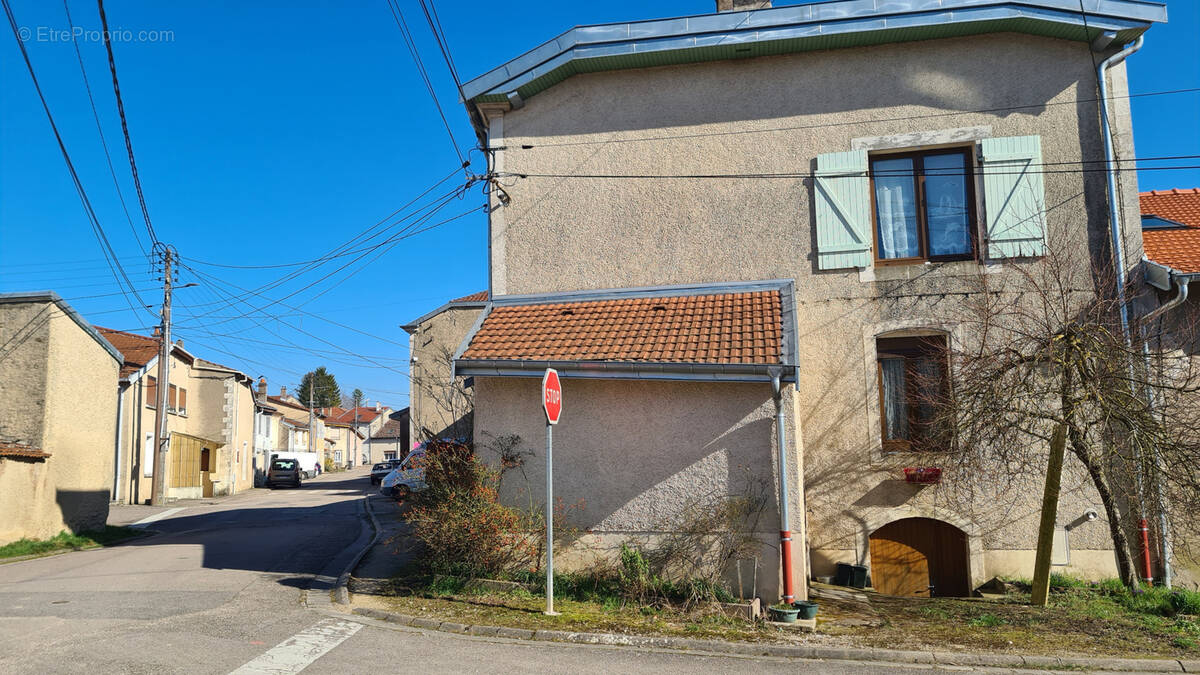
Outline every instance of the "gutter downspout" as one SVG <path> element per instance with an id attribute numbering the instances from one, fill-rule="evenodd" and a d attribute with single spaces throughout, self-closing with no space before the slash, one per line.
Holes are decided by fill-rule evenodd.
<path id="1" fill-rule="evenodd" d="M 1173 543 L 1170 533 L 1164 492 L 1161 477 L 1164 471 L 1161 455 L 1156 452 L 1154 458 L 1156 476 L 1155 485 L 1155 495 L 1159 509 L 1158 525 L 1160 534 L 1160 555 L 1162 563 L 1163 587 L 1172 589 L 1173 575 L 1170 562 L 1173 555 Z M 1152 322 L 1186 301 L 1189 296 L 1190 276 L 1174 276 L 1177 293 L 1175 297 L 1146 315 L 1141 322 L 1143 356 L 1148 374 L 1150 371 L 1151 363 L 1146 328 Z M 1153 391 L 1147 386 L 1147 399 L 1153 414 L 1154 401 Z M 1143 518 L 1143 537 L 1145 537 L 1145 519 Z M 1149 542 L 1145 542 L 1147 550 Z"/>
<path id="2" fill-rule="evenodd" d="M 780 546 L 784 593 L 782 598 L 786 604 L 791 604 L 795 599 L 793 587 L 792 557 L 790 524 L 785 422 L 782 401 L 780 375 L 777 371 L 772 376 L 773 397 L 775 405 L 775 416 L 780 482 L 780 513 L 781 519 Z"/>
<path id="3" fill-rule="evenodd" d="M 1122 326 L 1128 343 L 1131 339 L 1125 289 L 1126 281 L 1125 254 L 1117 189 L 1117 171 L 1114 161 L 1114 143 L 1108 109 L 1108 95 L 1107 73 L 1108 69 L 1123 62 L 1126 58 L 1140 49 L 1144 42 L 1144 36 L 1139 36 L 1134 43 L 1106 59 L 1098 67 L 1098 77 L 1102 132 L 1104 141 L 1110 217 L 1110 232 L 1112 240 L 1114 260 L 1117 270 L 1117 288 Z"/>
<path id="4" fill-rule="evenodd" d="M 1104 60 L 1097 68 L 1102 135 L 1104 144 L 1110 227 L 1120 319 L 1126 347 L 1132 350 L 1132 339 L 1126 290 L 1127 280 L 1122 222 L 1120 213 L 1114 145 L 1109 112 L 1107 73 L 1111 67 L 1119 64 L 1142 47 L 1145 38 L 1139 35 L 1135 42 Z M 1146 517 L 1144 483 L 1139 469 L 1136 480 L 1140 515 L 1140 541 L 1143 557 L 1143 580 L 1152 581 L 1149 557 L 1148 532 Z M 1136 381 L 1136 375 L 1131 361 L 1129 367 L 1130 382 Z M 1139 464 L 1141 459 L 1139 451 L 1137 459 Z"/>
<path id="5" fill-rule="evenodd" d="M 113 489 L 110 501 L 115 503 L 120 502 L 121 488 L 122 453 L 124 437 L 123 431 L 124 407 L 125 398 L 129 385 L 123 388 L 118 385 L 118 399 L 117 422 L 116 445 Z"/>

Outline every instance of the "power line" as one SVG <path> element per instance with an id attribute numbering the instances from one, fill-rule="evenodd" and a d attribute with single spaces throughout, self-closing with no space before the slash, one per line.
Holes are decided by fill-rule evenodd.
<path id="1" fill-rule="evenodd" d="M 464 157 L 446 116 L 436 94 L 430 78 L 421 58 L 410 29 L 398 4 L 395 0 L 387 0 L 388 5 L 391 12 L 420 77 L 424 83 L 449 136 L 455 152 L 464 170 L 470 163 Z"/>
<path id="2" fill-rule="evenodd" d="M 149 215 L 140 181 L 120 90 L 114 56 L 109 36 L 109 30 L 102 0 L 97 0 L 100 20 L 102 25 L 103 41 L 106 49 L 113 87 L 132 176 L 141 210 L 150 239 L 153 244 L 159 243 Z"/>
<path id="3" fill-rule="evenodd" d="M 143 244 L 129 212 L 115 171 L 110 152 L 98 113 L 79 47 L 67 0 L 63 0 L 64 9 L 71 33 L 74 48 L 87 95 L 110 173 L 123 211 L 131 231 L 143 255 L 147 255 L 147 250 Z"/>
<path id="4" fill-rule="evenodd" d="M 127 295 L 125 299 L 136 315 L 138 308 L 145 310 L 147 305 L 126 273 L 109 241 L 93 208 L 71 159 L 38 80 L 19 30 L 17 22 L 11 8 L 9 0 L 0 0 L 34 86 L 76 190 L 82 204 L 90 226 L 101 246 L 101 250 L 119 287 L 125 290 L 121 285 L 123 279 L 130 292 L 137 301 L 136 305 Z"/>
<path id="5" fill-rule="evenodd" d="M 1099 97 L 1056 101 L 964 111 L 952 111 L 871 119 L 784 126 L 761 129 L 747 129 L 627 138 L 556 142 L 550 143 L 522 144 L 518 146 L 499 146 L 491 150 L 527 150 L 554 147 L 565 147 L 679 140 L 804 130 L 894 122 L 977 114 L 997 113 L 1062 105 L 1099 102 Z M 1200 87 L 1109 96 L 1107 100 L 1126 99 L 1200 92 Z"/>

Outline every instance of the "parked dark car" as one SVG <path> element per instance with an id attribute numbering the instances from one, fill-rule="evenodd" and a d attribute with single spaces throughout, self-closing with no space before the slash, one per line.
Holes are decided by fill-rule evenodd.
<path id="1" fill-rule="evenodd" d="M 299 462 L 294 459 L 282 458 L 272 460 L 265 481 L 267 487 L 273 489 L 281 485 L 288 485 L 299 488 L 302 480 Z"/>
<path id="2" fill-rule="evenodd" d="M 393 459 L 374 464 L 369 475 L 370 484 L 375 485 L 379 484 L 385 476 L 399 464 L 402 460 Z"/>

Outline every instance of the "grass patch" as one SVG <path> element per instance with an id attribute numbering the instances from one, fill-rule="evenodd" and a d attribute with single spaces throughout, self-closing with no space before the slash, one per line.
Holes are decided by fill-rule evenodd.
<path id="1" fill-rule="evenodd" d="M 64 531 L 52 538 L 40 540 L 21 539 L 0 547 L 0 559 L 37 555 L 43 555 L 66 550 L 81 550 L 106 546 L 144 534 L 142 530 L 127 527 L 107 526 L 102 530 L 74 534 Z"/>

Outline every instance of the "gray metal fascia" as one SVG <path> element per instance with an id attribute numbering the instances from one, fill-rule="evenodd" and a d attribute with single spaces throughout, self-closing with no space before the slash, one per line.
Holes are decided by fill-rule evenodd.
<path id="1" fill-rule="evenodd" d="M 56 305 L 103 348 L 122 365 L 125 357 L 70 305 L 54 291 L 48 291 L 22 292 L 10 292 L 0 293 L 0 304 L 11 303 L 50 302 Z"/>
<path id="2" fill-rule="evenodd" d="M 405 324 L 400 325 L 400 328 L 411 334 L 416 331 L 420 324 L 442 313 L 451 309 L 481 309 L 486 306 L 487 302 L 447 302 L 441 306 Z"/>
<path id="3" fill-rule="evenodd" d="M 503 306 L 610 300 L 636 298 L 673 297 L 729 293 L 740 293 L 762 291 L 781 291 L 793 280 L 787 279 L 760 280 L 759 281 L 688 284 L 572 291 L 537 294 L 495 296 L 492 300 L 493 306 Z"/>
<path id="4" fill-rule="evenodd" d="M 785 289 L 780 291 L 783 295 L 782 301 L 783 313 L 782 319 L 784 340 L 783 359 L 785 366 L 790 365 L 793 371 L 793 380 L 796 386 L 799 387 L 800 369 L 799 349 L 798 314 L 795 299 L 795 282 L 791 279 Z"/>
<path id="5" fill-rule="evenodd" d="M 1171 267 L 1153 261 L 1147 258 L 1142 259 L 1143 264 L 1146 268 L 1146 272 L 1145 276 L 1147 283 L 1156 288 L 1166 291 L 1171 290 L 1171 277 L 1178 272 Z"/>
<path id="6" fill-rule="evenodd" d="M 809 37 L 962 24 L 1020 18 L 1085 25 L 1094 30 L 1109 31 L 1147 29 L 1149 23 L 1167 21 L 1167 11 L 1164 3 L 1141 0 L 1036 0 L 834 0 L 830 2 L 634 22 L 579 26 L 463 84 L 463 94 L 468 101 L 485 94 L 507 95 L 527 83 L 569 63 L 591 57 L 689 50 L 717 44 L 742 44 Z"/>

